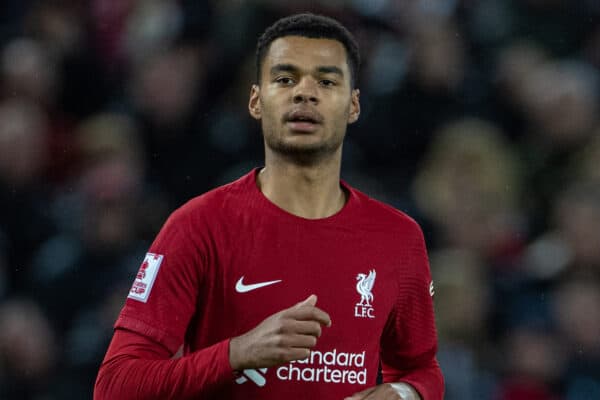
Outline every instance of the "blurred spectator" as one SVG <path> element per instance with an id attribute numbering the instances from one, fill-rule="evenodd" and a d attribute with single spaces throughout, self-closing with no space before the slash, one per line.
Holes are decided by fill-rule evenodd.
<path id="1" fill-rule="evenodd" d="M 524 79 L 520 80 L 522 86 L 517 90 L 518 94 L 517 99 L 523 120 L 520 143 L 523 147 L 522 152 L 528 167 L 524 178 L 533 192 L 527 200 L 529 211 L 535 221 L 534 230 L 546 229 L 542 224 L 549 216 L 552 206 L 550 202 L 572 178 L 567 170 L 570 155 L 586 144 L 592 135 L 598 120 L 598 73 L 582 62 L 547 60 L 531 60 Z"/>
<path id="2" fill-rule="evenodd" d="M 92 45 L 102 61 L 108 70 L 113 70 L 119 67 L 123 61 L 124 54 L 123 35 L 126 30 L 127 20 L 136 3 L 136 0 L 95 0 L 90 2 L 89 11 L 92 27 Z"/>
<path id="3" fill-rule="evenodd" d="M 598 74 L 589 66 L 580 62 L 562 61 L 545 63 L 534 69 L 531 74 L 527 76 L 524 87 L 524 106 L 529 117 L 533 134 L 543 135 L 536 140 L 536 146 L 542 145 L 559 148 L 570 148 L 575 144 L 580 143 L 590 135 L 597 118 L 596 114 L 598 106 Z"/>
<path id="4" fill-rule="evenodd" d="M 42 110 L 34 103 L 26 101 L 13 100 L 0 104 L 0 145 L 3 150 L 0 154 L 0 178 L 1 182 L 15 189 L 19 189 L 37 184 L 43 173 L 47 155 L 47 120 Z"/>
<path id="5" fill-rule="evenodd" d="M 77 141 L 81 158 L 81 171 L 74 185 L 75 190 L 66 192 L 57 197 L 53 214 L 62 230 L 41 245 L 35 257 L 34 267 L 30 276 L 30 285 L 35 298 L 40 302 L 59 334 L 61 349 L 61 372 L 56 378 L 55 389 L 59 398 L 89 398 L 97 369 L 111 336 L 111 326 L 126 296 L 128 287 L 148 244 L 140 239 L 142 225 L 164 221 L 161 202 L 144 202 L 143 167 L 142 149 L 136 125 L 130 118 L 122 115 L 104 114 L 91 117 L 79 126 Z M 141 212 L 150 213 L 146 218 Z M 142 224 L 142 218 L 149 220 Z"/>
<path id="6" fill-rule="evenodd" d="M 555 209 L 555 216 L 559 234 L 569 249 L 571 256 L 569 263 L 570 270 L 565 272 L 569 275 L 578 275 L 591 278 L 600 278 L 600 237 L 596 234 L 600 221 L 600 183 L 584 183 L 572 185 L 563 192 L 556 202 Z"/>
<path id="7" fill-rule="evenodd" d="M 561 376 L 564 363 L 560 343 L 552 333 L 523 327 L 516 330 L 506 339 L 505 350 L 501 357 L 506 364 L 505 377 L 493 399 L 502 400 L 559 400 L 564 398 L 559 394 L 559 380 Z"/>
<path id="8" fill-rule="evenodd" d="M 588 143 L 571 156 L 571 167 L 575 176 L 582 181 L 588 181 L 600 183 L 600 168 L 597 167 L 600 165 L 600 127 L 597 127 L 591 137 Z"/>
<path id="9" fill-rule="evenodd" d="M 69 170 L 73 155 L 71 151 L 71 146 L 69 134 L 70 128 L 70 120 L 65 114 L 60 98 L 64 92 L 65 82 L 61 75 L 60 58 L 55 54 L 40 40 L 28 38 L 16 38 L 7 44 L 2 50 L 2 55 L 0 72 L 1 88 L 0 96 L 7 100 L 14 99 L 19 99 L 44 113 L 44 125 L 45 144 L 28 150 L 32 152 L 43 152 L 43 157 L 33 157 L 43 164 L 45 178 L 60 180 L 69 174 Z M 69 82 L 75 79 L 71 76 Z"/>
<path id="10" fill-rule="evenodd" d="M 38 306 L 30 300 L 15 298 L 0 304 L 0 348 L 0 397 L 10 399 L 41 399 L 53 382 L 53 374 L 56 367 L 57 357 L 54 334 L 48 321 Z"/>
<path id="11" fill-rule="evenodd" d="M 0 164 L 0 231 L 5 235 L 8 270 L 9 291 L 21 289 L 35 248 L 54 231 L 47 210 L 50 195 L 43 176 L 48 154 L 47 119 L 45 114 L 36 104 L 29 101 L 12 99 L 0 103 Z"/>
<path id="12" fill-rule="evenodd" d="M 368 80 L 362 85 L 368 90 L 363 97 L 363 112 L 355 133 L 350 130 L 350 135 L 356 137 L 359 145 L 364 149 L 372 172 L 386 177 L 385 171 L 394 168 L 395 179 L 390 181 L 390 187 L 406 187 L 437 128 L 447 122 L 460 117 L 470 108 L 469 103 L 478 101 L 478 96 L 475 92 L 467 94 L 471 87 L 469 79 L 477 76 L 468 60 L 463 36 L 459 28 L 451 20 L 419 17 L 414 19 L 405 29 L 404 36 L 390 36 L 390 29 L 381 31 L 368 46 L 371 58 L 366 60 L 364 68 Z"/>
<path id="13" fill-rule="evenodd" d="M 416 82 L 427 92 L 452 92 L 458 90 L 465 77 L 465 44 L 461 37 L 458 28 L 448 21 L 439 20 L 432 22 L 417 24 L 411 28 L 410 42 L 412 47 L 412 53 L 410 70 Z"/>
<path id="14" fill-rule="evenodd" d="M 444 374 L 446 387 L 445 400 L 489 398 L 495 385 L 492 370 L 486 367 L 491 357 L 486 325 L 489 315 L 491 303 L 491 289 L 488 284 L 486 266 L 481 258 L 471 251 L 462 249 L 445 249 L 433 252 L 430 259 L 433 279 L 435 283 L 435 297 L 444 301 L 436 301 L 435 307 L 440 346 L 439 357 L 440 365 Z"/>
<path id="15" fill-rule="evenodd" d="M 18 38 L 7 44 L 2 51 L 1 69 L 2 83 L 2 89 L 5 96 L 26 98 L 39 104 L 46 105 L 53 103 L 56 91 L 59 85 L 56 64 L 47 48 L 37 41 L 26 38 Z"/>
<path id="16" fill-rule="evenodd" d="M 134 6 L 128 18 L 123 38 L 123 51 L 127 55 L 129 63 L 135 65 L 155 53 L 168 49 L 175 40 L 183 28 L 183 17 L 181 8 L 177 2 L 171 2 L 160 0 L 149 0 L 142 2 L 137 2 Z"/>
<path id="17" fill-rule="evenodd" d="M 136 66 L 137 68 L 134 72 L 135 79 L 132 93 L 135 104 L 141 113 L 149 119 L 151 124 L 159 128 L 177 126 L 186 123 L 195 104 L 196 96 L 203 92 L 203 81 L 205 77 L 207 65 L 199 63 L 201 54 L 197 48 L 190 46 L 184 46 L 155 54 L 145 59 L 143 63 Z"/>
<path id="18" fill-rule="evenodd" d="M 512 42 L 497 52 L 493 80 L 496 86 L 497 94 L 495 107 L 503 114 L 497 117 L 510 137 L 520 137 L 525 130 L 527 102 L 527 85 L 530 79 L 543 64 L 547 62 L 549 56 L 545 50 L 534 42 L 523 40 Z"/>
<path id="19" fill-rule="evenodd" d="M 578 400 L 599 398 L 600 394 L 600 307 L 600 285 L 598 280 L 575 279 L 564 282 L 560 285 L 555 301 L 556 313 L 559 326 L 566 340 L 565 348 L 569 350 L 569 357 L 568 370 L 566 374 L 566 400 Z"/>
<path id="20" fill-rule="evenodd" d="M 519 158 L 508 144 L 497 127 L 485 121 L 476 119 L 463 119 L 444 126 L 437 132 L 428 152 L 421 169 L 415 180 L 414 193 L 418 205 L 426 217 L 430 219 L 439 230 L 437 234 L 441 244 L 445 244 L 474 250 L 481 256 L 502 266 L 510 266 L 522 245 L 522 226 L 523 222 L 520 207 L 521 188 Z"/>
<path id="21" fill-rule="evenodd" d="M 554 202 L 553 217 L 550 221 L 551 225 L 548 230 L 534 239 L 525 252 L 523 262 L 525 275 L 530 279 L 540 281 L 549 281 L 553 286 L 565 278 L 579 277 L 595 279 L 600 278 L 600 243 L 595 232 L 596 228 L 600 222 L 600 185 L 595 182 L 582 182 L 572 184 L 563 191 Z"/>
<path id="22" fill-rule="evenodd" d="M 134 111 L 138 116 L 144 130 L 145 150 L 151 161 L 148 173 L 150 180 L 164 188 L 178 201 L 173 203 L 174 206 L 213 187 L 216 178 L 229 160 L 224 152 L 212 146 L 210 136 L 211 122 L 227 116 L 223 113 L 217 114 L 211 119 L 207 118 L 218 104 L 222 93 L 213 93 L 209 83 L 212 71 L 212 49 L 208 44 L 200 45 L 181 44 L 162 52 L 157 52 L 135 67 L 131 88 L 131 98 Z M 228 126 L 229 134 L 242 134 L 235 123 Z"/>

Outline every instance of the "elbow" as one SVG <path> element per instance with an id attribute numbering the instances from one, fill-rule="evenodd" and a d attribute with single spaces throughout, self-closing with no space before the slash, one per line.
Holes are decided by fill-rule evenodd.
<path id="1" fill-rule="evenodd" d="M 116 393 L 111 393 L 111 388 L 116 387 L 116 381 L 119 375 L 119 372 L 123 366 L 118 362 L 108 362 L 105 360 L 100 367 L 94 386 L 93 395 L 93 400 L 117 400 L 120 396 Z"/>
<path id="2" fill-rule="evenodd" d="M 108 399 L 107 392 L 106 377 L 105 370 L 104 366 L 101 366 L 95 382 L 93 393 L 93 400 L 103 400 Z"/>

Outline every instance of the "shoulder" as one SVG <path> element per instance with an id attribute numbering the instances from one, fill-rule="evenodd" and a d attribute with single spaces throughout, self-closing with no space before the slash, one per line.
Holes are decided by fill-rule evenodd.
<path id="1" fill-rule="evenodd" d="M 254 183 L 254 171 L 251 172 L 230 183 L 220 186 L 191 199 L 172 213 L 171 218 L 177 220 L 203 218 L 218 215 L 223 215 L 225 211 L 238 209 L 252 197 L 252 186 Z"/>
<path id="2" fill-rule="evenodd" d="M 229 232 L 239 226 L 237 215 L 241 215 L 247 202 L 245 198 L 250 196 L 253 181 L 250 173 L 235 181 L 211 190 L 190 200 L 172 212 L 164 224 L 154 242 L 155 245 L 172 248 L 199 248 L 208 249 L 216 238 L 223 238 Z"/>
<path id="3" fill-rule="evenodd" d="M 404 212 L 392 206 L 374 198 L 357 189 L 346 185 L 359 206 L 358 209 L 361 216 L 375 224 L 379 225 L 388 230 L 404 234 L 415 235 L 422 238 L 422 231 L 420 225 L 410 216 Z"/>

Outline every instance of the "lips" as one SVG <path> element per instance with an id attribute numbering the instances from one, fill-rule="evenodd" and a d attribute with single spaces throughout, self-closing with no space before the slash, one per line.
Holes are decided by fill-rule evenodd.
<path id="1" fill-rule="evenodd" d="M 317 125 L 321 124 L 323 121 L 323 117 L 317 112 L 311 109 L 305 108 L 301 108 L 297 109 L 294 109 L 288 112 L 284 115 L 284 119 L 285 123 L 289 126 L 292 131 L 303 132 L 313 132 L 317 129 Z"/>

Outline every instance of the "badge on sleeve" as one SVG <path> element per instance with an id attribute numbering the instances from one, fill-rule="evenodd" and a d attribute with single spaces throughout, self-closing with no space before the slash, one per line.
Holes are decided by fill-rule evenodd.
<path id="1" fill-rule="evenodd" d="M 151 253 L 147 253 L 142 264 L 141 265 L 134 282 L 127 297 L 138 301 L 146 302 L 149 296 L 156 277 L 163 259 L 163 255 Z"/>

